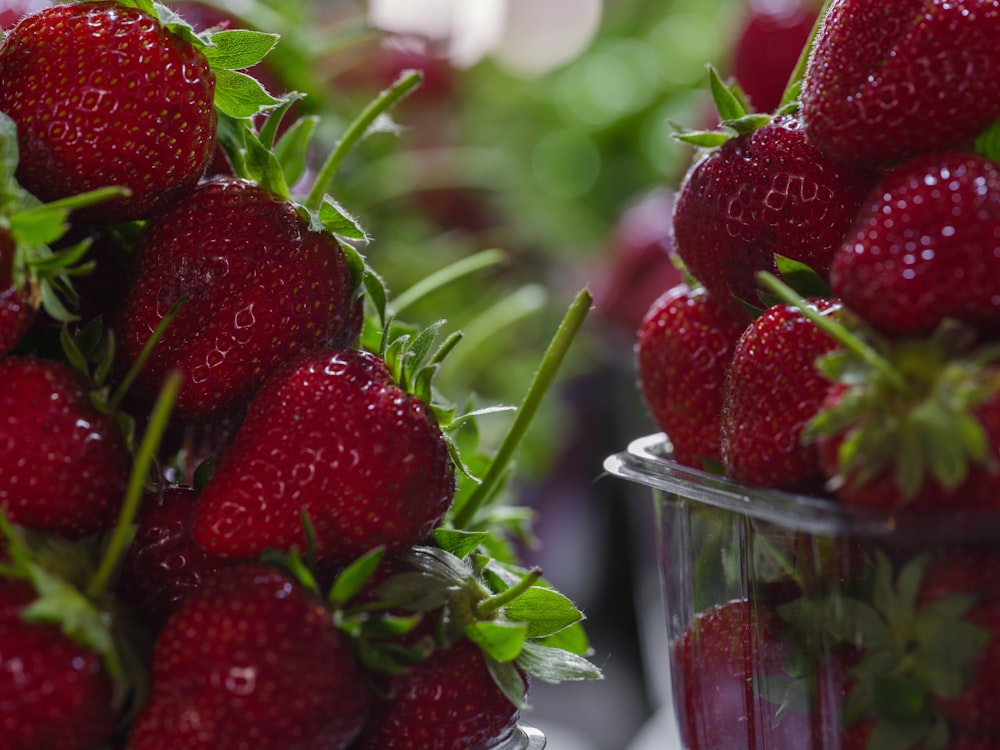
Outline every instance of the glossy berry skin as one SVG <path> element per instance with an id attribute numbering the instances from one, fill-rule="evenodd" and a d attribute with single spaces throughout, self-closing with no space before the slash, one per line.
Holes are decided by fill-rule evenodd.
<path id="1" fill-rule="evenodd" d="M 186 375 L 174 411 L 176 418 L 190 422 L 209 422 L 239 412 L 267 376 L 292 357 L 321 347 L 350 344 L 358 333 L 353 278 L 344 252 L 331 234 L 311 230 L 292 204 L 247 181 L 223 178 L 206 182 L 147 226 L 127 269 L 127 289 L 116 316 L 121 368 L 131 364 L 173 304 L 186 295 L 188 299 L 153 351 L 135 383 L 136 395 L 148 401 L 154 398 L 166 374 L 176 367 Z"/>
<path id="2" fill-rule="evenodd" d="M 735 316 L 702 288 L 680 284 L 663 293 L 651 306 L 638 331 L 636 342 L 636 365 L 641 393 L 657 428 L 667 433 L 674 448 L 674 461 L 702 469 L 706 462 L 721 462 L 720 444 L 723 382 L 736 342 L 746 327 L 746 320 Z"/>
<path id="3" fill-rule="evenodd" d="M 184 602 L 157 637 L 152 660 L 152 695 L 130 731 L 127 750 L 205 750 L 224 747 L 234 750 L 344 750 L 360 730 L 369 702 L 365 681 L 346 636 L 334 627 L 331 615 L 322 602 L 278 569 L 254 562 L 227 568 Z"/>
<path id="4" fill-rule="evenodd" d="M 203 54 L 188 42 L 178 38 L 147 13 L 109 1 L 58 4 L 26 17 L 5 35 L 0 52 L 0 108 L 17 123 L 21 158 L 15 175 L 23 187 L 45 202 L 110 185 L 128 186 L 133 195 L 86 210 L 88 218 L 114 222 L 149 217 L 197 184 L 215 144 L 216 115 L 213 106 L 215 79 Z"/>
<path id="5" fill-rule="evenodd" d="M 65 363 L 12 356 L 0 359 L 0 484 L 0 505 L 5 505 L 10 522 L 75 538 L 107 530 L 114 525 L 123 495 L 131 461 L 123 433 L 113 419 L 93 406 L 86 381 Z"/>
<path id="6" fill-rule="evenodd" d="M 800 106 L 810 139 L 830 158 L 858 163 L 892 164 L 929 151 L 968 144 L 1000 115 L 1000 102 L 996 95 L 1000 82 L 1000 4 L 992 0 L 900 0 L 891 3 L 880 0 L 843 0 L 833 3 L 817 36 L 804 79 Z"/>
<path id="7" fill-rule="evenodd" d="M 807 264 L 825 279 L 831 261 L 874 179 L 868 172 L 849 169 L 825 158 L 809 141 L 798 119 L 783 115 L 747 135 L 735 137 L 701 157 L 689 169 L 679 189 L 673 215 L 675 249 L 691 274 L 713 295 L 736 311 L 740 309 L 735 297 L 760 308 L 755 276 L 758 271 L 776 271 L 775 252 Z"/>
<path id="8" fill-rule="evenodd" d="M 489 672 L 481 650 L 477 645 L 463 638 L 451 646 L 437 650 L 406 673 L 394 678 L 390 697 L 374 702 L 369 720 L 357 744 L 358 750 L 477 750 L 505 737 L 515 728 L 520 712 L 497 686 Z"/>
<path id="9" fill-rule="evenodd" d="M 199 589 L 223 568 L 230 564 L 228 560 L 209 554 L 194 543 L 188 530 L 190 514 L 199 491 L 187 486 L 167 486 L 146 494 L 135 522 L 135 535 L 123 562 L 118 591 L 121 597 L 133 607 L 150 630 L 158 631 L 186 597 Z"/>
<path id="10" fill-rule="evenodd" d="M 26 285 L 18 286 L 13 277 L 13 265 L 16 248 L 14 240 L 6 230 L 0 228 L 0 355 L 5 354 L 15 347 L 30 327 L 36 316 L 36 308 L 31 302 L 30 289 Z"/>
<path id="11" fill-rule="evenodd" d="M 314 529 L 317 559 L 346 561 L 383 544 L 389 553 L 421 541 L 440 523 L 454 495 L 454 469 L 446 442 L 428 407 L 396 385 L 382 359 L 362 350 L 321 351 L 292 363 L 271 378 L 254 398 L 246 418 L 196 504 L 192 518 L 192 538 L 206 550 L 226 557 L 255 557 L 268 548 L 306 550 L 301 515 L 307 513 Z"/>
<path id="12" fill-rule="evenodd" d="M 804 426 L 819 410 L 832 384 L 816 368 L 817 358 L 834 348 L 835 342 L 793 306 L 779 304 L 769 308 L 746 329 L 736 344 L 731 364 L 725 376 L 721 425 L 722 432 L 721 451 L 727 476 L 739 482 L 779 489 L 812 491 L 822 487 L 822 474 L 815 445 L 802 443 L 801 436 Z M 834 301 L 818 298 L 809 301 L 821 312 L 834 310 L 837 306 Z"/>
<path id="13" fill-rule="evenodd" d="M 35 589 L 26 581 L 0 577 L 0 725 L 3 729 L 2 744 L 4 748 L 45 748 L 49 750 L 100 750 L 110 738 L 119 720 L 119 713 L 112 708 L 112 683 L 97 654 L 65 636 L 58 625 L 30 623 L 21 618 L 21 610 L 36 598 Z"/>
<path id="14" fill-rule="evenodd" d="M 990 338 L 1000 337 L 1000 186 L 1000 165 L 974 154 L 953 151 L 916 158 L 888 172 L 860 209 L 856 224 L 834 256 L 830 277 L 832 291 L 850 308 L 880 330 L 894 335 L 930 333 L 945 316 L 963 321 Z"/>

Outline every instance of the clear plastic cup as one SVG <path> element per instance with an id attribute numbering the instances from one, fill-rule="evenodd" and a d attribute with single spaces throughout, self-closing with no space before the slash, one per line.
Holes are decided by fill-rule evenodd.
<path id="1" fill-rule="evenodd" d="M 652 488 L 657 520 L 657 560 L 666 618 L 667 654 L 673 707 L 684 750 L 876 750 L 941 747 L 950 750 L 997 750 L 1000 746 L 1000 636 L 1000 551 L 1000 514 L 861 510 L 830 499 L 751 488 L 672 462 L 670 440 L 658 433 L 637 440 L 604 462 L 609 474 Z"/>

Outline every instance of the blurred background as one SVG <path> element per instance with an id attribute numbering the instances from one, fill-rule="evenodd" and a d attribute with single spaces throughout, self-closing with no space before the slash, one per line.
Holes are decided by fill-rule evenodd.
<path id="1" fill-rule="evenodd" d="M 465 335 L 435 382 L 443 393 L 476 393 L 484 402 L 516 405 L 570 300 L 586 285 L 595 297 L 594 308 L 518 457 L 516 493 L 536 513 L 534 531 L 541 543 L 526 553 L 585 612 L 595 660 L 607 673 L 603 683 L 533 685 L 527 721 L 547 733 L 549 750 L 671 750 L 675 742 L 665 706 L 670 697 L 655 559 L 652 505 L 645 491 L 602 476 L 602 460 L 653 429 L 636 390 L 631 349 L 636 328 L 652 301 L 682 278 L 669 256 L 672 196 L 696 152 L 672 137 L 677 128 L 712 128 L 716 122 L 707 89 L 707 65 L 740 82 L 756 111 L 773 111 L 816 17 L 816 2 L 793 0 L 356 0 L 216 0 L 174 3 L 191 24 L 214 25 L 223 9 L 236 23 L 282 34 L 282 42 L 266 61 L 271 88 L 303 91 L 302 110 L 322 115 L 320 141 L 332 144 L 359 110 L 406 69 L 423 70 L 424 83 L 352 153 L 338 175 L 334 196 L 373 236 L 365 252 L 395 294 L 452 262 L 497 249 L 502 259 L 406 310 L 408 319 L 427 324 L 442 318 Z M 499 436 L 507 424 L 501 415 L 482 422 Z"/>

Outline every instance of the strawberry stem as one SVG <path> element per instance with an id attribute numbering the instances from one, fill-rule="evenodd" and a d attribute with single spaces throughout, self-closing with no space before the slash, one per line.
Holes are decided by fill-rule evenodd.
<path id="1" fill-rule="evenodd" d="M 337 171 L 349 152 L 368 132 L 374 122 L 423 82 L 423 74 L 419 71 L 411 70 L 403 73 L 392 86 L 385 90 L 365 108 L 349 126 L 322 166 L 304 204 L 307 210 L 314 212 L 318 211 Z"/>
<path id="2" fill-rule="evenodd" d="M 801 51 L 799 58 L 786 86 L 779 104 L 779 111 L 795 103 L 799 96 L 802 82 L 815 39 L 832 4 L 832 0 L 825 0 L 807 40 Z"/>
<path id="3" fill-rule="evenodd" d="M 463 258 L 427 276 L 398 295 L 390 304 L 397 318 L 403 311 L 442 287 L 482 270 L 496 266 L 505 259 L 504 253 L 497 249 L 488 249 Z"/>
<path id="4" fill-rule="evenodd" d="M 501 608 L 518 597 L 533 586 L 542 577 L 542 569 L 536 566 L 531 569 L 516 584 L 501 592 L 490 596 L 477 602 L 474 609 L 477 619 L 482 620 L 487 619 Z"/>
<path id="5" fill-rule="evenodd" d="M 903 373 L 872 347 L 830 316 L 822 314 L 775 276 L 767 272 L 760 272 L 757 276 L 758 282 L 776 295 L 781 300 L 795 307 L 808 319 L 840 345 L 863 360 L 867 364 L 876 369 L 886 377 L 899 392 L 909 398 L 913 398 L 913 389 Z"/>
<path id="6" fill-rule="evenodd" d="M 549 345 L 508 430 L 489 465 L 481 482 L 477 485 L 463 505 L 457 510 L 452 519 L 455 528 L 461 529 L 467 527 L 492 496 L 505 475 L 516 451 L 539 407 L 544 396 L 555 377 L 575 336 L 581 327 L 592 305 L 592 294 L 585 288 L 574 298 Z"/>
<path id="7" fill-rule="evenodd" d="M 155 345 L 162 337 L 168 326 L 172 323 L 188 300 L 188 295 L 182 295 L 171 307 L 148 339 L 137 357 L 128 370 L 117 388 L 107 402 L 107 409 L 111 412 L 115 411 L 118 407 L 149 357 Z"/>
<path id="8" fill-rule="evenodd" d="M 132 527 L 144 493 L 146 483 L 180 388 L 183 378 L 180 372 L 172 371 L 165 379 L 151 413 L 148 425 L 136 454 L 130 474 L 118 520 L 100 560 L 100 565 L 88 585 L 86 594 L 93 601 L 103 595 L 117 570 L 121 559 L 131 543 L 133 532 Z"/>

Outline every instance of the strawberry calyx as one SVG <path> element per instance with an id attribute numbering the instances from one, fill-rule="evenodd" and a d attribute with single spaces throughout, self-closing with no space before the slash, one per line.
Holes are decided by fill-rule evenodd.
<path id="1" fill-rule="evenodd" d="M 708 65 L 710 91 L 720 120 L 719 126 L 711 130 L 687 130 L 680 128 L 672 135 L 676 140 L 706 149 L 714 149 L 723 145 L 732 138 L 748 134 L 771 122 L 777 114 L 753 113 L 744 93 L 737 82 L 726 83 L 722 80 L 714 66 Z"/>
<path id="2" fill-rule="evenodd" d="M 952 320 L 944 320 L 930 337 L 886 340 L 842 308 L 835 317 L 812 315 L 801 298 L 772 274 L 760 274 L 760 283 L 787 302 L 796 305 L 841 346 L 818 361 L 817 366 L 840 390 L 838 398 L 827 403 L 803 431 L 803 440 L 814 440 L 836 436 L 844 438 L 837 451 L 838 475 L 831 479 L 833 489 L 846 484 L 856 488 L 887 472 L 892 474 L 905 502 L 913 499 L 930 476 L 946 490 L 953 490 L 964 482 L 973 466 L 989 467 L 993 459 L 989 438 L 973 410 L 1000 393 L 1000 346 L 976 346 L 973 334 Z"/>
<path id="3" fill-rule="evenodd" d="M 19 158 L 17 126 L 9 116 L 0 112 L 0 231 L 7 249 L 2 258 L 2 288 L 28 289 L 30 302 L 35 309 L 42 308 L 57 321 L 68 321 L 77 318 L 66 305 L 75 303 L 76 297 L 71 281 L 72 277 L 88 274 L 93 270 L 93 264 L 84 260 L 90 242 L 85 240 L 58 251 L 51 247 L 69 231 L 69 216 L 74 210 L 129 194 L 127 188 L 110 186 L 44 204 L 21 187 L 15 178 Z"/>

